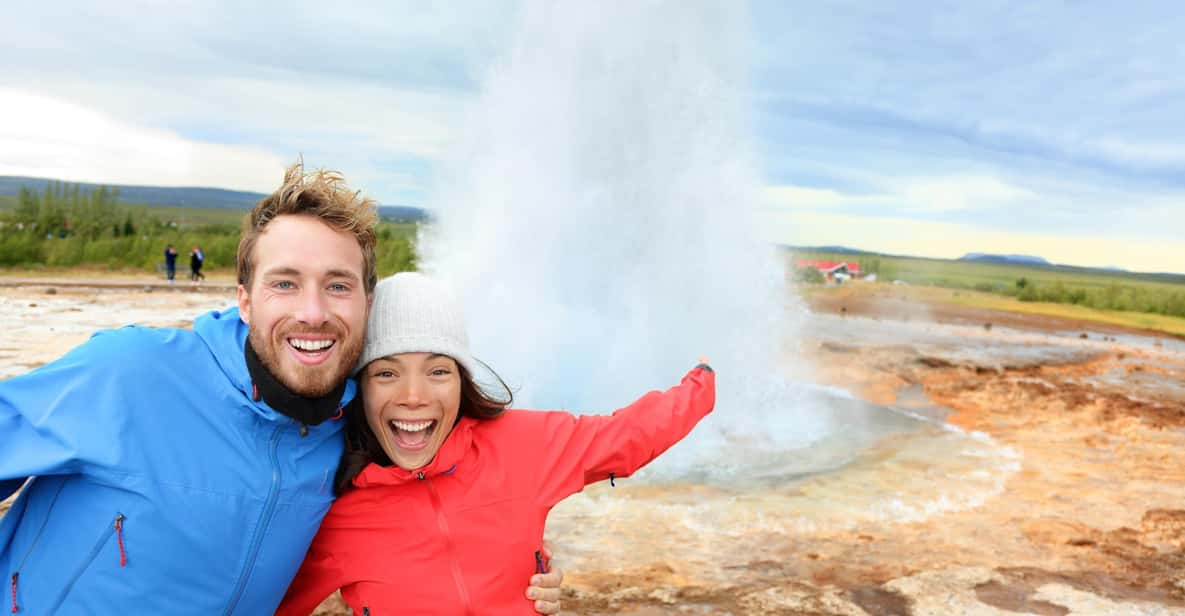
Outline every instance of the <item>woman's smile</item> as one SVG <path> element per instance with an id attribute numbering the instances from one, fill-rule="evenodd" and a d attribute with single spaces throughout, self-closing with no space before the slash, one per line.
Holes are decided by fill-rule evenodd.
<path id="1" fill-rule="evenodd" d="M 459 414 L 461 395 L 460 371 L 455 359 L 442 354 L 422 352 L 400 353 L 377 359 L 368 364 L 362 374 L 363 398 L 367 421 L 383 449 L 394 464 L 406 470 L 418 469 L 430 463 L 448 436 Z"/>

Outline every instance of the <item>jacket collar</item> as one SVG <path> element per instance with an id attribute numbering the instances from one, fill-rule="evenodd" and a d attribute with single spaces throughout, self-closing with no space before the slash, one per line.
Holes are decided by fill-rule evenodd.
<path id="1" fill-rule="evenodd" d="M 241 320 L 238 308 L 234 307 L 223 311 L 211 311 L 201 315 L 194 322 L 193 330 L 204 342 L 222 371 L 233 386 L 242 393 L 246 404 L 257 414 L 270 421 L 287 421 L 288 417 L 270 406 L 264 400 L 254 401 L 253 383 L 245 357 L 245 347 L 248 334 L 248 326 Z M 348 379 L 341 395 L 340 405 L 345 406 L 355 396 L 356 384 L 353 379 Z"/>
<path id="2" fill-rule="evenodd" d="M 346 381 L 342 382 L 328 394 L 315 398 L 297 394 L 286 387 L 261 361 L 248 337 L 244 350 L 246 364 L 252 380 L 254 399 L 266 402 L 270 407 L 308 426 L 315 426 L 334 416 L 341 417 L 342 411 L 341 400 L 346 387 Z"/>
<path id="3" fill-rule="evenodd" d="M 358 488 L 381 486 L 396 486 L 426 478 L 452 474 L 462 462 L 471 448 L 474 428 L 478 420 L 464 416 L 457 423 L 431 462 L 424 467 L 410 471 L 394 465 L 383 466 L 373 463 L 366 466 L 353 480 L 353 485 Z"/>

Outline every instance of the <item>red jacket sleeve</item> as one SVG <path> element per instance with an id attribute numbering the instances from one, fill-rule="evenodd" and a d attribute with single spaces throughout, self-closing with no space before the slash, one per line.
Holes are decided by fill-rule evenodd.
<path id="1" fill-rule="evenodd" d="M 278 616 L 309 616 L 324 599 L 339 588 L 342 582 L 343 574 L 341 567 L 332 552 L 321 549 L 323 533 L 319 532 L 297 573 L 275 613 Z"/>
<path id="2" fill-rule="evenodd" d="M 611 474 L 617 478 L 627 477 L 648 463 L 687 435 L 697 423 L 713 409 L 715 401 L 715 376 L 710 367 L 698 366 L 685 375 L 680 384 L 663 392 L 652 391 L 611 415 L 590 415 L 576 416 L 566 413 L 551 413 L 547 420 L 545 458 L 539 468 L 541 472 L 539 497 L 545 506 L 551 506 L 568 496 L 582 490 L 585 485 L 609 478 Z"/>

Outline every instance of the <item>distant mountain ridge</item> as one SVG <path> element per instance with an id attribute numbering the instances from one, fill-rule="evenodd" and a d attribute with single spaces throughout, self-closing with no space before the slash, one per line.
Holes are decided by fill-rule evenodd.
<path id="1" fill-rule="evenodd" d="M 964 261 L 996 262 L 1005 263 L 1037 265 L 1052 265 L 1049 261 L 1039 256 L 1011 254 L 994 254 L 973 252 L 966 254 L 958 259 Z"/>
<path id="2" fill-rule="evenodd" d="M 18 176 L 0 176 L 0 196 L 14 196 L 18 194 L 22 185 L 40 194 L 49 182 L 62 182 L 79 185 L 85 190 L 92 190 L 102 186 L 120 189 L 120 202 L 166 206 L 248 210 L 267 195 L 262 193 L 203 187 L 176 187 L 100 184 Z M 423 221 L 428 219 L 429 215 L 425 210 L 416 207 L 379 205 L 379 214 L 385 220 Z"/>
<path id="3" fill-rule="evenodd" d="M 783 248 L 791 250 L 795 250 L 811 252 L 821 252 L 839 254 L 878 254 L 867 251 L 839 245 L 809 246 L 792 246 L 784 245 Z"/>
<path id="4" fill-rule="evenodd" d="M 1133 271 L 1126 268 L 1081 266 L 1050 263 L 1042 257 L 1027 255 L 1002 255 L 987 253 L 968 253 L 959 259 L 951 259 L 936 257 L 925 257 L 863 250 L 840 245 L 808 246 L 781 244 L 780 249 L 792 253 L 828 253 L 838 255 L 851 255 L 846 258 L 873 257 L 883 257 L 905 259 L 914 259 L 937 262 L 976 261 L 1023 267 L 1049 268 L 1055 270 L 1071 272 L 1104 272 L 1123 275 L 1148 280 L 1154 280 L 1179 284 L 1185 284 L 1185 274 L 1177 273 L 1149 271 Z"/>

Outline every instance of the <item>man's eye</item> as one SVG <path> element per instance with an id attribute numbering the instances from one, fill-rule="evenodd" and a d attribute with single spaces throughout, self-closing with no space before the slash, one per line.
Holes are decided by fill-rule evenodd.
<path id="1" fill-rule="evenodd" d="M 339 293 L 343 293 L 347 292 L 351 289 L 348 285 L 340 283 L 335 283 L 330 285 L 329 289 L 333 292 Z"/>
<path id="2" fill-rule="evenodd" d="M 286 290 L 294 288 L 295 285 L 290 281 L 278 281 L 273 283 L 273 287 L 277 289 Z"/>

